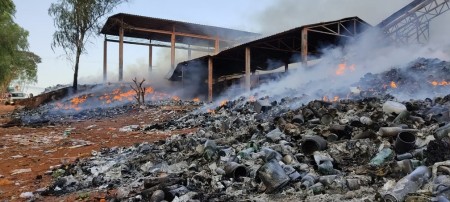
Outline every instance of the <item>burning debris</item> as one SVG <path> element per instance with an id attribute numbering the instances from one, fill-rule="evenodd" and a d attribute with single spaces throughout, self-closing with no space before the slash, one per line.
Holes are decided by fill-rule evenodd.
<path id="1" fill-rule="evenodd" d="M 437 81 L 448 78 L 448 63 L 434 60 L 421 59 L 411 66 L 418 74 L 403 74 L 408 70 L 398 69 L 375 75 L 367 75 L 358 82 L 361 93 L 350 95 L 348 100 L 345 96 L 314 100 L 299 105 L 306 97 L 287 97 L 280 100 L 266 96 L 262 98 L 250 97 L 219 101 L 215 108 L 208 105 L 171 121 L 150 125 L 136 124 L 120 128 L 124 133 L 131 132 L 171 131 L 177 129 L 194 128 L 197 132 L 175 135 L 165 140 L 151 143 L 145 142 L 130 148 L 113 147 L 91 152 L 93 156 L 63 167 L 55 167 L 47 173 L 55 176 L 53 185 L 36 191 L 32 197 L 78 193 L 94 190 L 107 192 L 104 199 L 111 201 L 223 201 L 227 200 L 238 201 L 246 200 L 255 201 L 315 200 L 326 201 L 360 201 L 364 200 L 407 201 L 422 199 L 443 200 L 450 196 L 448 192 L 450 168 L 450 93 L 442 86 L 436 86 L 428 82 L 420 82 L 420 75 L 432 75 Z M 102 116 L 110 116 L 136 109 L 131 103 L 110 108 L 73 111 L 70 119 L 92 119 Z M 436 98 L 398 101 L 391 95 L 409 88 L 434 94 Z M 199 100 L 183 101 L 168 96 L 169 101 L 147 101 L 146 106 L 200 106 Z M 48 104 L 35 110 L 21 113 L 22 120 L 39 112 L 54 122 L 62 117 L 49 113 Z M 66 100 L 66 104 L 85 107 L 87 102 L 97 97 L 92 94 L 86 94 Z M 123 97 L 128 98 L 126 91 L 119 90 L 110 95 L 102 95 L 100 101 Z M 391 88 L 385 88 L 382 84 L 389 84 Z"/>

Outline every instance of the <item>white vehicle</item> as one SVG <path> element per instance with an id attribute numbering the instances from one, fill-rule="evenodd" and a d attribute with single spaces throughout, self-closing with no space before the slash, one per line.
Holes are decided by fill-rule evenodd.
<path id="1" fill-rule="evenodd" d="M 10 93 L 9 94 L 8 101 L 6 101 L 10 103 L 8 104 L 15 104 L 13 103 L 17 100 L 24 99 L 28 98 L 27 94 L 22 92 L 12 92 Z"/>

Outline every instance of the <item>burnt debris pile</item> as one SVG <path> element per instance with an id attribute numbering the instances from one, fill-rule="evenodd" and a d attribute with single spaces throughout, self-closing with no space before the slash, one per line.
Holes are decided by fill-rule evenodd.
<path id="1" fill-rule="evenodd" d="M 45 189 L 36 190 L 36 196 L 60 195 L 97 190 L 109 190 L 106 199 L 112 201 L 284 201 L 372 201 L 376 200 L 395 201 L 446 201 L 450 196 L 450 103 L 449 86 L 445 83 L 449 76 L 449 63 L 436 60 L 420 59 L 404 69 L 396 69 L 378 74 L 369 74 L 362 78 L 358 84 L 361 93 L 345 99 L 329 100 L 315 100 L 304 103 L 305 97 L 289 97 L 278 99 L 269 96 L 257 99 L 244 97 L 222 103 L 219 107 L 208 109 L 208 104 L 168 122 L 151 125 L 134 125 L 126 128 L 121 132 L 138 131 L 146 133 L 192 128 L 195 132 L 171 136 L 165 140 L 141 143 L 132 147 L 114 147 L 92 152 L 92 157 L 78 160 L 74 164 L 53 167 L 46 173 L 54 177 L 54 183 Z M 88 119 L 104 116 L 106 112 L 119 113 L 137 109 L 130 104 L 115 107 L 92 110 L 82 110 L 71 115 L 73 119 Z M 398 100 L 389 93 L 408 92 L 407 88 L 417 89 L 424 90 L 430 89 L 434 98 Z M 194 105 L 192 101 L 178 101 L 152 102 L 147 105 Z M 42 107 L 28 113 L 41 113 L 46 107 Z M 54 120 L 63 117 L 56 114 Z M 22 118 L 30 115 L 23 112 Z"/>
<path id="2" fill-rule="evenodd" d="M 42 195 L 57 195 L 92 189 L 117 190 L 111 200 L 177 201 L 272 200 L 321 200 L 353 201 L 384 199 L 392 201 L 401 201 L 422 198 L 435 199 L 447 197 L 450 183 L 450 118 L 449 113 L 450 99 L 449 95 L 432 99 L 403 102 L 372 97 L 356 100 L 342 100 L 335 102 L 316 100 L 295 109 L 288 109 L 297 98 L 287 98 L 277 102 L 269 102 L 265 100 L 247 101 L 243 98 L 229 102 L 208 113 L 190 114 L 157 127 L 140 127 L 140 130 L 168 130 L 176 128 L 198 128 L 197 132 L 173 136 L 166 140 L 153 143 L 144 143 L 128 148 L 110 148 L 95 152 L 91 158 L 81 160 L 69 166 L 53 169 L 50 173 L 55 176 L 55 182 L 45 190 L 40 190 Z"/>
<path id="3" fill-rule="evenodd" d="M 369 73 L 365 75 L 354 85 L 361 88 L 361 92 L 362 96 L 372 96 L 387 93 L 392 94 L 403 99 L 443 96 L 449 93 L 450 83 L 450 63 L 448 62 L 437 59 L 430 59 L 420 58 L 403 67 L 395 68 L 388 71 L 378 74 Z"/>

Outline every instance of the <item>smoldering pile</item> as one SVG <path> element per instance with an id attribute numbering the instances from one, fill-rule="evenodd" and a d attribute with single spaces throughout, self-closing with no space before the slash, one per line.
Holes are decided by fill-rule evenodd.
<path id="1" fill-rule="evenodd" d="M 11 124 L 7 124 L 2 127 L 19 125 L 28 126 L 38 126 L 72 122 L 73 121 L 87 120 L 109 118 L 134 111 L 138 111 L 143 106 L 138 106 L 135 99 L 136 93 L 130 86 L 132 84 L 123 83 L 118 84 L 102 84 L 85 86 L 75 94 L 69 94 L 61 99 L 46 103 L 34 108 L 27 107 L 17 110 L 12 114 L 13 120 Z M 178 106 L 197 106 L 201 104 L 200 100 L 183 101 L 178 97 L 165 93 L 155 91 L 150 85 L 145 88 L 145 107 Z"/>
<path id="2" fill-rule="evenodd" d="M 430 59 L 420 58 L 403 67 L 393 68 L 391 70 L 378 74 L 374 74 L 368 73 L 353 86 L 357 86 L 362 90 L 361 94 L 364 96 L 371 96 L 388 93 L 393 95 L 399 99 L 403 99 L 405 100 L 413 98 L 419 98 L 423 99 L 427 97 L 431 97 L 444 96 L 450 93 L 450 62 L 443 61 L 438 59 Z"/>
<path id="3" fill-rule="evenodd" d="M 419 100 L 402 103 L 378 98 L 366 98 L 358 100 L 341 100 L 337 102 L 314 101 L 295 109 L 287 109 L 297 98 L 286 98 L 279 102 L 271 102 L 267 100 L 245 101 L 247 98 L 229 102 L 209 113 L 187 115 L 157 128 L 161 130 L 172 128 L 200 128 L 197 132 L 173 136 L 166 140 L 153 143 L 145 143 L 129 148 L 112 148 L 94 152 L 92 157 L 48 172 L 55 177 L 55 182 L 45 190 L 38 190 L 41 195 L 59 195 L 78 191 L 95 190 L 116 190 L 116 194 L 107 196 L 109 201 L 193 201 L 256 200 L 270 201 L 283 200 L 359 201 L 380 198 L 399 201 L 421 198 L 436 199 L 450 196 L 448 189 L 450 185 L 450 151 L 450 113 L 450 95 L 434 99 Z M 157 130 L 150 126 L 141 130 Z"/>

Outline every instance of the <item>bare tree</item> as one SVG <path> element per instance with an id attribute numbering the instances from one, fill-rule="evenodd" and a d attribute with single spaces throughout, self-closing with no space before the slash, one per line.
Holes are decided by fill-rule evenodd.
<path id="1" fill-rule="evenodd" d="M 134 78 L 133 81 L 136 87 L 134 88 L 131 84 L 130 86 L 136 93 L 135 99 L 137 100 L 139 106 L 145 104 L 145 94 L 146 88 L 142 86 L 145 81 L 145 79 L 138 83 L 136 78 Z"/>
<path id="2" fill-rule="evenodd" d="M 77 90 L 78 80 L 78 72 L 80 59 L 80 55 L 86 52 L 85 45 L 89 40 L 91 36 L 98 34 L 101 27 L 100 20 L 106 15 L 112 12 L 114 8 L 123 2 L 128 0 L 58 0 L 58 3 L 52 3 L 48 11 L 49 15 L 54 18 L 54 24 L 57 29 L 53 35 L 52 48 L 59 47 L 63 48 L 69 60 L 73 61 L 73 57 L 75 57 L 74 66 L 74 72 L 73 87 L 75 91 Z"/>

